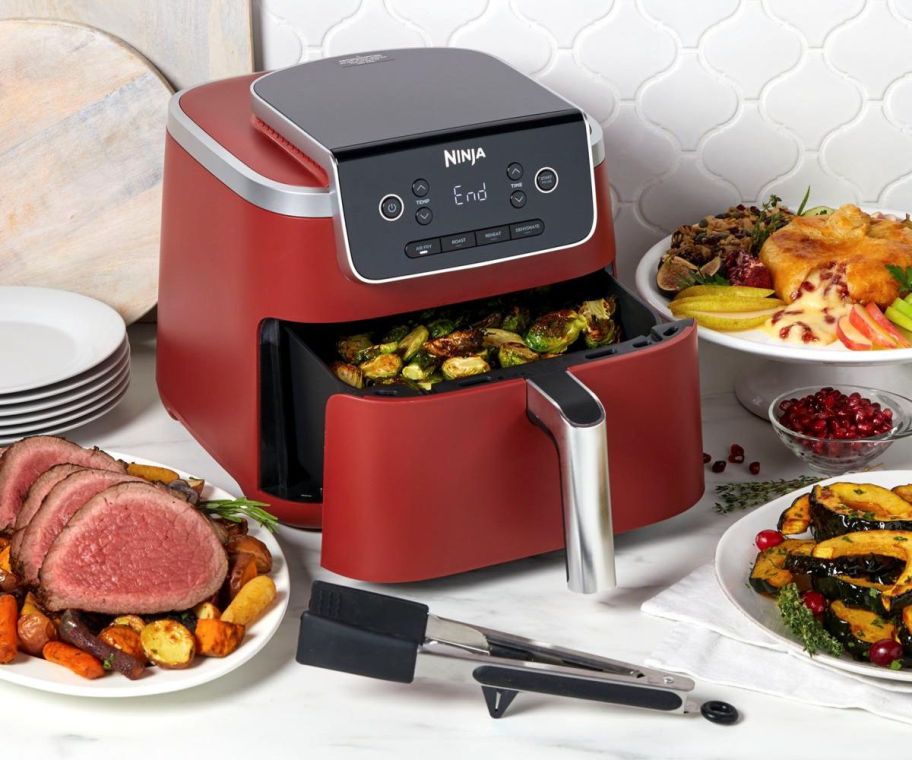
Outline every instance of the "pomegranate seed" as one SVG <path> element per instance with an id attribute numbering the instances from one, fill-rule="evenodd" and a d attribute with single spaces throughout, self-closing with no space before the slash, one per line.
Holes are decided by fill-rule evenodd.
<path id="1" fill-rule="evenodd" d="M 779 545 L 784 541 L 783 535 L 778 531 L 771 529 L 759 531 L 755 538 L 755 544 L 760 551 Z"/>
<path id="2" fill-rule="evenodd" d="M 703 464 L 707 464 L 712 460 L 712 456 L 708 453 L 704 452 L 703 455 Z"/>
<path id="3" fill-rule="evenodd" d="M 726 467 L 726 462 L 723 460 L 718 460 L 713 463 L 711 468 L 712 472 L 716 473 L 720 473 L 724 471 Z"/>
<path id="4" fill-rule="evenodd" d="M 802 398 L 786 399 L 779 403 L 780 416 L 779 420 L 782 425 L 798 433 L 814 437 L 838 441 L 853 440 L 886 434 L 893 428 L 893 411 L 854 392 L 848 395 L 828 387 Z M 818 447 L 807 445 L 809 449 L 819 453 Z"/>
<path id="5" fill-rule="evenodd" d="M 825 612 L 827 605 L 827 600 L 820 592 L 814 591 L 806 591 L 801 594 L 802 601 L 805 605 L 816 617 L 820 617 Z"/>
<path id="6" fill-rule="evenodd" d="M 760 465 L 759 461 L 754 461 L 749 464 L 749 469 L 750 473 L 754 475 L 758 475 L 760 471 Z"/>

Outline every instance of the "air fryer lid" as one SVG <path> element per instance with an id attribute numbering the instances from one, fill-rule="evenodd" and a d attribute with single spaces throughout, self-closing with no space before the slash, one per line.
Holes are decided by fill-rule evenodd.
<path id="1" fill-rule="evenodd" d="M 264 132 L 302 161 L 316 163 L 329 178 L 329 190 L 336 195 L 334 219 L 339 263 L 347 274 L 366 283 L 383 283 L 494 264 L 504 260 L 555 252 L 587 241 L 596 228 L 595 190 L 587 121 L 580 110 L 495 58 L 475 51 L 448 49 L 408 49 L 314 61 L 262 76 L 252 84 L 252 108 Z"/>
<path id="2" fill-rule="evenodd" d="M 255 99 L 259 99 L 299 127 L 324 148 L 336 154 L 350 149 L 499 123 L 516 122 L 546 115 L 580 113 L 571 104 L 497 59 L 475 51 L 447 48 L 390 50 L 366 55 L 324 59 L 277 71 L 257 79 L 252 88 Z M 279 128 L 268 111 L 257 114 L 275 128 Z"/>

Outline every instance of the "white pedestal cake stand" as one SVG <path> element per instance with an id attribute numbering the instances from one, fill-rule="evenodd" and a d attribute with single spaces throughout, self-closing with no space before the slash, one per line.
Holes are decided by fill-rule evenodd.
<path id="1" fill-rule="evenodd" d="M 734 390 L 739 401 L 747 410 L 762 418 L 768 419 L 768 408 L 773 399 L 791 389 L 807 386 L 848 385 L 868 386 L 908 396 L 912 390 L 912 349 L 896 349 L 872 351 L 851 351 L 838 342 L 825 347 L 806 347 L 784 344 L 760 329 L 732 332 L 722 332 L 700 326 L 699 335 L 702 340 L 761 358 L 761 362 L 753 362 L 736 378 Z M 657 287 L 655 277 L 661 258 L 670 247 L 671 236 L 658 242 L 643 256 L 636 270 L 636 287 L 643 300 L 662 318 L 670 321 L 675 319 L 668 307 L 668 300 Z"/>

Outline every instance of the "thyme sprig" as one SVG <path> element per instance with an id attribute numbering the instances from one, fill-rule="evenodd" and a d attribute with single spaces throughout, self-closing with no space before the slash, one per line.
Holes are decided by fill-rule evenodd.
<path id="1" fill-rule="evenodd" d="M 762 481 L 752 481 L 729 483 L 721 483 L 716 485 L 716 493 L 719 499 L 714 505 L 714 510 L 721 514 L 727 514 L 737 510 L 745 510 L 765 503 L 797 489 L 808 487 L 818 482 L 821 478 L 815 476 L 805 475 L 797 478 Z"/>
<path id="2" fill-rule="evenodd" d="M 270 532 L 275 533 L 278 526 L 278 518 L 264 509 L 269 504 L 244 498 L 228 499 L 203 501 L 198 504 L 199 508 L 228 521 L 237 523 L 246 518 L 254 520 Z"/>
<path id="3" fill-rule="evenodd" d="M 844 652 L 842 644 L 825 629 L 802 600 L 797 587 L 795 583 L 789 583 L 780 590 L 776 601 L 777 607 L 784 623 L 801 642 L 805 650 L 812 656 L 818 652 L 822 652 L 837 657 L 841 656 Z"/>
<path id="4" fill-rule="evenodd" d="M 782 212 L 781 205 L 782 199 L 778 196 L 772 193 L 767 201 L 763 202 L 759 216 L 751 231 L 751 240 L 750 249 L 752 253 L 758 254 L 769 236 L 788 223 Z"/>

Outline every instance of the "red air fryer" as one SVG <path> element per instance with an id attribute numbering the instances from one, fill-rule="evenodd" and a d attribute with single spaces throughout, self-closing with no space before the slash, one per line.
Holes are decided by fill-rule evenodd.
<path id="1" fill-rule="evenodd" d="M 579 109 L 490 55 L 459 49 L 407 49 L 320 60 L 282 70 L 210 83 L 176 94 L 171 102 L 165 163 L 158 330 L 158 386 L 165 406 L 253 498 L 264 500 L 286 524 L 323 529 L 322 566 L 336 573 L 372 582 L 405 582 L 444 576 L 566 547 L 570 588 L 591 592 L 613 584 L 612 535 L 662 520 L 687 509 L 703 492 L 696 329 L 690 321 L 662 324 L 612 276 L 615 248 L 601 129 Z M 545 286 L 616 295 L 624 342 L 435 385 L 427 394 L 402 386 L 349 387 L 330 372 L 331 336 L 363 330 L 363 322 Z"/>

